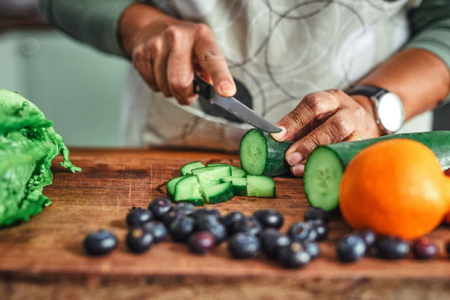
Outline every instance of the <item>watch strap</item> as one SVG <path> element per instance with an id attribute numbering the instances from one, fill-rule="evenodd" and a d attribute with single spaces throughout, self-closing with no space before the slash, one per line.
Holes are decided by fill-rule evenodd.
<path id="1" fill-rule="evenodd" d="M 365 96 L 369 98 L 373 98 L 377 99 L 382 95 L 389 92 L 388 90 L 374 86 L 370 85 L 360 85 L 355 87 L 346 94 L 351 95 L 361 95 Z"/>

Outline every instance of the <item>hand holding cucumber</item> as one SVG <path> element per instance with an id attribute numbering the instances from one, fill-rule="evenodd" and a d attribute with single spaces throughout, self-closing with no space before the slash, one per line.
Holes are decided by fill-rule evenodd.
<path id="1" fill-rule="evenodd" d="M 276 125 L 284 129 L 282 132 L 272 135 L 276 140 L 281 141 L 291 140 L 296 142 L 286 151 L 285 158 L 290 166 L 292 174 L 299 176 L 303 174 L 305 160 L 315 148 L 321 145 L 331 144 L 346 141 L 356 140 L 376 137 L 380 135 L 379 129 L 376 123 L 373 107 L 366 97 L 356 95 L 351 97 L 340 90 L 328 90 L 309 94 L 298 104 L 296 108 L 280 120 Z"/>

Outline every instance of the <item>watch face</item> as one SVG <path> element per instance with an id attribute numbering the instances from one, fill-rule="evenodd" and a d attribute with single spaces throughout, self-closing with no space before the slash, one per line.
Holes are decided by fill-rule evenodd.
<path id="1" fill-rule="evenodd" d="M 377 108 L 378 117 L 381 124 L 388 132 L 392 133 L 398 131 L 402 125 L 404 120 L 404 114 L 403 105 L 400 99 L 396 94 L 388 92 L 380 97 Z"/>

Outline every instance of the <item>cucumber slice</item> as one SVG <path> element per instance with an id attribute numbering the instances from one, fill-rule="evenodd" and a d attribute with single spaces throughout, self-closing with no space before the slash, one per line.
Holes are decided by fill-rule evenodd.
<path id="1" fill-rule="evenodd" d="M 247 174 L 244 170 L 236 166 L 224 164 L 209 164 L 206 166 L 230 166 L 231 168 L 231 176 L 234 177 L 245 177 Z"/>
<path id="2" fill-rule="evenodd" d="M 198 177 L 198 180 L 201 186 L 204 187 L 211 185 L 215 185 L 220 183 L 222 178 L 226 177 L 231 176 L 231 170 L 230 166 L 226 165 L 224 166 L 213 166 L 196 169 L 192 169 L 192 174 Z"/>
<path id="3" fill-rule="evenodd" d="M 312 207 L 319 207 L 329 211 L 338 207 L 338 197 L 340 184 L 343 173 L 346 167 L 356 154 L 365 148 L 380 141 L 396 138 L 405 138 L 414 140 L 422 143 L 431 149 L 436 155 L 443 170 L 450 168 L 450 131 L 431 131 L 433 132 L 410 133 L 397 134 L 359 141 L 339 143 L 317 147 L 310 155 L 306 162 L 303 178 L 306 197 Z"/>
<path id="4" fill-rule="evenodd" d="M 186 177 L 187 176 L 181 176 L 173 178 L 166 183 L 167 192 L 169 197 L 169 198 L 173 199 L 175 191 L 175 187 L 178 182 L 182 179 Z"/>
<path id="5" fill-rule="evenodd" d="M 192 170 L 194 169 L 201 168 L 205 167 L 205 165 L 199 161 L 193 161 L 195 162 L 188 163 L 182 166 L 180 170 L 182 176 L 183 175 L 192 175 Z"/>
<path id="6" fill-rule="evenodd" d="M 204 197 L 206 202 L 210 204 L 215 204 L 228 201 L 233 198 L 234 194 L 233 193 L 233 186 L 231 182 L 224 182 L 226 183 L 222 183 L 205 187 L 202 188 L 202 193 Z"/>
<path id="7" fill-rule="evenodd" d="M 247 178 L 245 177 L 236 177 L 230 176 L 232 177 L 226 177 L 222 179 L 222 182 L 231 182 L 233 186 L 233 192 L 235 196 L 246 196 L 247 194 Z"/>
<path id="8" fill-rule="evenodd" d="M 195 205 L 203 205 L 204 203 L 203 198 L 200 191 L 200 186 L 197 177 L 191 175 L 187 175 L 178 182 L 175 187 L 174 196 L 174 202 L 183 201 L 188 201 Z"/>
<path id="9" fill-rule="evenodd" d="M 279 142 L 273 139 L 269 134 L 256 129 L 250 129 L 243 137 L 240 144 L 239 156 L 242 168 L 249 174 L 254 175 L 263 175 L 273 177 L 285 173 L 289 171 L 289 167 L 285 160 L 285 152 L 293 143 L 288 141 L 284 142 Z"/>
<path id="10" fill-rule="evenodd" d="M 262 197 L 273 198 L 276 196 L 275 183 L 270 177 L 259 175 L 247 175 L 247 196 Z"/>

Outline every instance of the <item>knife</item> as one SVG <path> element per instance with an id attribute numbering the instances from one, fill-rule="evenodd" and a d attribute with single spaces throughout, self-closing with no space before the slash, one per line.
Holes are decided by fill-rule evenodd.
<path id="1" fill-rule="evenodd" d="M 271 133 L 278 133 L 282 129 L 274 125 L 268 121 L 248 107 L 238 100 L 233 97 L 222 97 L 216 94 L 212 85 L 211 85 L 198 76 L 196 75 L 194 78 L 193 87 L 194 85 L 194 93 L 199 94 L 200 100 L 207 101 L 211 104 L 216 105 L 222 108 L 228 112 L 232 114 L 244 122 L 253 126 L 263 131 Z"/>

